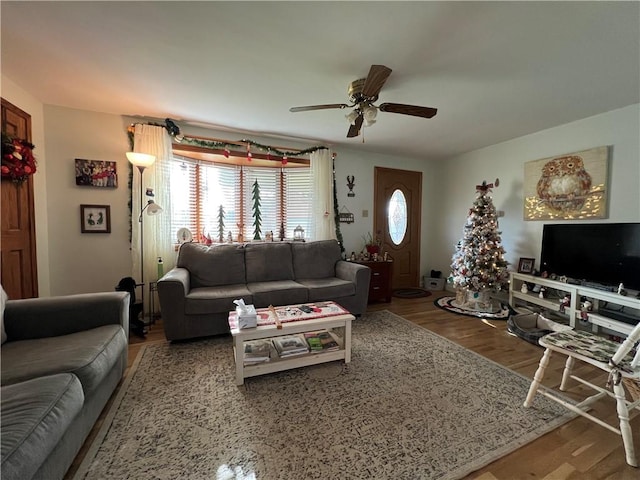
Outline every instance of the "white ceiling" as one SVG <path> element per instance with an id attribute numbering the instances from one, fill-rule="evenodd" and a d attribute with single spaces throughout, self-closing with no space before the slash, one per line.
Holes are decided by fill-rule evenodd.
<path id="1" fill-rule="evenodd" d="M 39 2 L 1 2 L 2 73 L 46 104 L 117 114 L 173 119 L 180 125 L 194 124 L 302 140 L 309 145 L 322 144 L 425 158 L 442 158 L 640 102 L 640 2 Z M 439 113 L 431 119 L 379 112 L 377 124 L 364 129 L 365 138 L 346 139 L 345 109 L 289 113 L 289 106 L 348 102 L 346 90 L 350 81 L 366 76 L 371 64 L 382 64 L 394 69 L 377 102 L 394 102 L 436 107 Z M 242 138 L 230 132 L 229 139 Z"/>

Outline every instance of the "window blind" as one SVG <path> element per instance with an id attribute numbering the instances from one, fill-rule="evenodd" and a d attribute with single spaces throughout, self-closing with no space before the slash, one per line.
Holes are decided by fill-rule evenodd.
<path id="1" fill-rule="evenodd" d="M 201 162 L 174 155 L 171 166 L 171 226 L 173 238 L 177 238 L 177 231 L 184 226 L 193 232 L 195 242 L 205 233 L 214 241 L 219 241 L 219 222 L 220 206 L 224 211 L 223 241 L 227 241 L 229 231 L 235 241 L 244 225 L 244 241 L 251 241 L 254 237 L 255 228 L 254 205 L 254 187 L 256 180 L 259 188 L 260 238 L 264 240 L 267 232 L 273 232 L 274 239 L 279 239 L 280 225 L 284 224 L 285 238 L 292 239 L 294 230 L 299 224 L 305 231 L 305 239 L 313 238 L 311 173 L 309 168 L 291 168 L 242 166 Z"/>

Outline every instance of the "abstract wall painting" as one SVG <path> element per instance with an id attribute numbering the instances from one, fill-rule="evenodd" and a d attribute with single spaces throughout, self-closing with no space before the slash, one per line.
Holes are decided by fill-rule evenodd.
<path id="1" fill-rule="evenodd" d="M 562 220 L 607 218 L 608 157 L 610 152 L 606 145 L 592 149 L 528 162 L 524 166 L 524 220 Z"/>

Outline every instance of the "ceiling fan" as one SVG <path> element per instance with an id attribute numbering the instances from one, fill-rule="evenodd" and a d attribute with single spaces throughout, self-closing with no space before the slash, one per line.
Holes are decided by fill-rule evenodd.
<path id="1" fill-rule="evenodd" d="M 360 134 L 363 124 L 369 126 L 375 123 L 378 110 L 385 112 L 395 113 L 426 118 L 432 118 L 437 112 L 436 108 L 394 103 L 383 103 L 378 106 L 374 105 L 382 88 L 393 70 L 383 65 L 372 65 L 366 78 L 356 80 L 350 83 L 348 90 L 349 100 L 353 103 L 349 104 L 342 103 L 293 107 L 289 111 L 296 112 L 338 108 L 342 109 L 356 107 L 346 117 L 351 124 L 347 134 L 347 138 L 356 137 Z"/>

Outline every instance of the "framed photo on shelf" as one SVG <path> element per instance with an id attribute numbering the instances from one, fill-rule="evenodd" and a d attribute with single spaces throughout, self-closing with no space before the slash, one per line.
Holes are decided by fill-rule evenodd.
<path id="1" fill-rule="evenodd" d="M 81 233 L 111 233 L 110 212 L 110 205 L 80 205 L 81 227 Z"/>
<path id="2" fill-rule="evenodd" d="M 534 258 L 525 258 L 521 257 L 519 260 L 517 273 L 522 273 L 529 274 L 533 273 L 535 260 Z"/>

